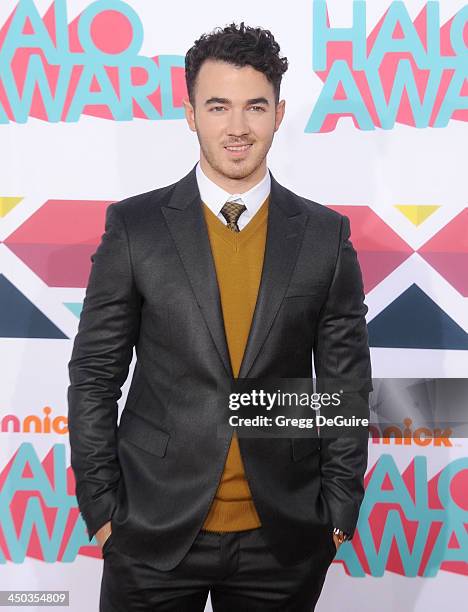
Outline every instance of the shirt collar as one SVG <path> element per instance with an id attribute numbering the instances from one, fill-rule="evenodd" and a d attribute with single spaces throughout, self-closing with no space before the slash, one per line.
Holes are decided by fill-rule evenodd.
<path id="1" fill-rule="evenodd" d="M 259 182 L 246 192 L 237 194 L 230 194 L 210 179 L 206 175 L 201 168 L 200 162 L 198 162 L 196 168 L 196 176 L 201 199 L 218 217 L 223 206 L 229 198 L 241 197 L 246 209 L 243 214 L 244 219 L 253 217 L 269 194 L 271 187 L 271 180 L 269 171 L 267 170 L 265 176 Z"/>

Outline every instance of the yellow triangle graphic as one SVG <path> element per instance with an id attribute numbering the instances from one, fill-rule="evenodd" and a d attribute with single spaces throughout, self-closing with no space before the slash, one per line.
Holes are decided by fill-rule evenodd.
<path id="1" fill-rule="evenodd" d="M 395 207 L 411 222 L 416 226 L 420 225 L 440 207 L 439 205 L 396 205 Z"/>
<path id="2" fill-rule="evenodd" d="M 0 197 L 0 217 L 4 217 L 18 204 L 23 200 L 23 197 Z"/>

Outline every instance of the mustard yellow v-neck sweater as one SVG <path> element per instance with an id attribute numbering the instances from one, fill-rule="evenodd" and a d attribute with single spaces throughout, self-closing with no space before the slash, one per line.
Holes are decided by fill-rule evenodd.
<path id="1" fill-rule="evenodd" d="M 255 215 L 240 232 L 233 232 L 203 203 L 203 209 L 208 231 L 218 282 L 227 343 L 234 377 L 237 378 L 249 333 L 258 292 L 263 264 L 266 236 L 269 198 L 268 196 Z M 239 531 L 259 527 L 261 522 L 255 508 L 245 474 L 237 436 L 234 432 L 219 485 L 202 529 L 213 531 Z"/>

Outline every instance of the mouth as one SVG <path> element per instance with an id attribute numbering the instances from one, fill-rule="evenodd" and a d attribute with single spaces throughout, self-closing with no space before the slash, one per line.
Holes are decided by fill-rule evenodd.
<path id="1" fill-rule="evenodd" d="M 252 144 L 247 144 L 243 145 L 232 145 L 223 147 L 227 150 L 229 154 L 233 156 L 241 156 L 247 152 L 249 151 L 252 146 Z"/>

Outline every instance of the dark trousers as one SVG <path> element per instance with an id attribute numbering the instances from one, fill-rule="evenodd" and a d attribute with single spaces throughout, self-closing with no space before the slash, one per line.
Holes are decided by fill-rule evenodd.
<path id="1" fill-rule="evenodd" d="M 255 612 L 259 611 L 292 612 L 312 612 L 322 589 L 326 574 L 334 556 L 334 543 L 328 548 L 316 551 L 312 557 L 296 565 L 287 567 L 280 564 L 272 554 L 263 537 L 261 527 L 253 530 L 224 533 L 200 531 L 192 546 L 182 561 L 171 571 L 161 571 L 121 552 L 112 545 L 112 535 L 106 541 L 102 552 L 104 559 L 100 600 L 100 612 L 203 612 L 210 590 L 213 612 Z"/>

